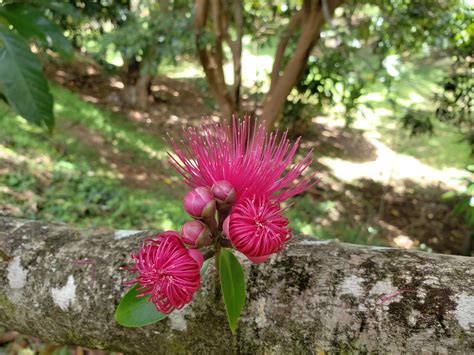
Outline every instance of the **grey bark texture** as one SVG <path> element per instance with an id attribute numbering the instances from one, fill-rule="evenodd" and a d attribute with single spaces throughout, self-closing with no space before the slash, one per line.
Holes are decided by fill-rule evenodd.
<path id="1" fill-rule="evenodd" d="M 247 281 L 247 302 L 235 338 L 229 331 L 219 289 L 211 266 L 202 281 L 202 287 L 190 305 L 159 323 L 139 329 L 127 329 L 114 322 L 114 311 L 126 288 L 122 283 L 131 276 L 120 268 L 128 263 L 130 251 L 138 249 L 144 237 L 151 236 L 153 232 L 76 229 L 60 224 L 49 224 L 0 217 L 0 249 L 12 258 L 8 261 L 0 259 L 0 324 L 9 329 L 36 336 L 45 341 L 142 354 L 181 353 L 258 353 L 273 354 L 334 352 L 431 353 L 474 353 L 474 259 L 470 258 L 391 249 L 367 247 L 295 237 L 281 254 L 272 256 L 265 264 L 253 265 L 244 261 Z"/>

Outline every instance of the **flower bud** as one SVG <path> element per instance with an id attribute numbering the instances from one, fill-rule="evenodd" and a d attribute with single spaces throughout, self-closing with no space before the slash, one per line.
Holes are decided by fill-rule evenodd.
<path id="1" fill-rule="evenodd" d="M 185 209 L 187 213 L 196 218 L 205 218 L 214 216 L 216 209 L 216 203 L 210 189 L 206 187 L 197 187 L 190 191 L 186 194 L 183 200 L 184 209 Z"/>
<path id="2" fill-rule="evenodd" d="M 203 256 L 201 252 L 199 250 L 195 249 L 188 249 L 189 254 L 198 264 L 200 268 L 202 267 L 203 263 Z"/>
<path id="3" fill-rule="evenodd" d="M 189 221 L 185 223 L 182 227 L 181 234 L 183 242 L 189 246 L 199 248 L 210 245 L 212 241 L 210 232 L 207 226 L 203 223 L 194 219 L 193 221 Z"/>
<path id="4" fill-rule="evenodd" d="M 228 181 L 224 180 L 216 181 L 212 186 L 211 190 L 214 197 L 219 205 L 230 205 L 235 202 L 236 198 L 236 190 Z"/>

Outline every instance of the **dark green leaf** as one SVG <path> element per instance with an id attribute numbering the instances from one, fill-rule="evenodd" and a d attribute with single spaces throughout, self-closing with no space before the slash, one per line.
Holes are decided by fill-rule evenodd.
<path id="1" fill-rule="evenodd" d="M 201 266 L 200 277 L 202 278 L 204 276 L 207 269 L 211 260 L 212 259 L 208 259 L 204 261 L 202 267 Z"/>
<path id="2" fill-rule="evenodd" d="M 27 39 L 31 38 L 36 37 L 41 40 L 46 40 L 42 30 L 35 24 L 37 18 L 42 15 L 38 11 L 31 9 L 30 13 L 25 13 L 23 14 L 19 7 L 13 5 L 0 8 L 0 16 L 6 19 L 14 28 L 19 34 Z"/>
<path id="3" fill-rule="evenodd" d="M 0 25 L 0 89 L 7 99 L 8 102 L 15 111 L 27 120 L 39 125 L 45 124 L 51 130 L 54 124 L 53 107 L 53 99 L 49 91 L 48 84 L 43 74 L 41 65 L 38 59 L 30 50 L 24 39 L 5 27 Z"/>
<path id="4" fill-rule="evenodd" d="M 0 16 L 3 16 L 15 29 L 19 34 L 28 39 L 33 38 L 37 38 L 43 46 L 50 48 L 65 57 L 71 58 L 73 54 L 73 49 L 71 44 L 67 38 L 63 35 L 61 28 L 47 18 L 39 11 L 26 4 L 14 4 L 0 9 Z"/>
<path id="5" fill-rule="evenodd" d="M 229 325 L 232 332 L 235 336 L 238 319 L 244 306 L 246 295 L 244 275 L 241 265 L 235 256 L 229 251 L 225 249 L 221 249 L 219 256 L 219 272 L 222 292 L 229 322 Z"/>
<path id="6" fill-rule="evenodd" d="M 151 324 L 159 321 L 165 318 L 166 316 L 158 311 L 148 296 L 138 297 L 139 292 L 137 292 L 138 284 L 129 289 L 120 302 L 115 313 L 115 320 L 121 325 L 127 327 L 139 327 Z"/>

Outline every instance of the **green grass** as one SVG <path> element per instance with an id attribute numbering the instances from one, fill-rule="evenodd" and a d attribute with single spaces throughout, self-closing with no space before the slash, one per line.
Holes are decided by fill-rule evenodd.
<path id="1" fill-rule="evenodd" d="M 381 141 L 397 152 L 403 154 L 410 155 L 424 163 L 439 169 L 448 168 L 464 168 L 470 157 L 470 146 L 454 128 L 446 124 L 433 120 L 434 126 L 434 134 L 424 134 L 413 136 L 409 130 L 401 126 L 401 117 L 410 109 L 422 110 L 431 113 L 436 104 L 433 100 L 433 94 L 440 90 L 438 83 L 450 63 L 444 62 L 439 63 L 415 65 L 411 63 L 405 63 L 402 67 L 401 73 L 395 82 L 389 95 L 386 88 L 380 83 L 373 85 L 369 88 L 367 93 L 360 101 L 369 106 L 361 110 L 364 117 L 358 120 L 370 122 L 362 125 L 368 130 L 379 133 Z M 386 97 L 391 97 L 393 102 L 389 101 Z"/>
<path id="2" fill-rule="evenodd" d="M 74 94 L 65 89 L 58 86 L 53 86 L 53 94 L 55 98 L 55 115 L 61 120 L 83 124 L 102 135 L 106 140 L 119 150 L 129 151 L 144 164 L 153 164 L 157 162 L 153 160 L 162 160 L 166 155 L 163 140 L 143 130 L 138 130 L 137 126 L 135 125 L 124 116 L 104 110 L 81 100 Z"/>
<path id="3" fill-rule="evenodd" d="M 119 228 L 148 228 L 165 229 L 176 228 L 185 221 L 186 217 L 180 206 L 180 200 L 176 198 L 178 189 L 170 189 L 168 184 L 158 184 L 153 191 L 127 187 L 116 171 L 102 160 L 96 150 L 67 129 L 60 129 L 52 136 L 46 135 L 39 129 L 28 124 L 22 119 L 11 112 L 5 104 L 0 104 L 0 198 L 3 208 L 25 218 L 60 221 L 81 225 L 98 225 Z M 160 166 L 165 154 L 162 141 L 144 132 L 140 132 L 125 117 L 102 110 L 81 100 L 77 96 L 62 88 L 53 87 L 58 127 L 63 127 L 66 122 L 79 123 L 95 134 L 100 134 L 112 148 L 120 152 L 126 152 L 132 161 L 151 166 Z"/>

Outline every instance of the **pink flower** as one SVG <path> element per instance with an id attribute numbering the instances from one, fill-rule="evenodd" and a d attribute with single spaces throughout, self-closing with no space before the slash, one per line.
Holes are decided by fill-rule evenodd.
<path id="1" fill-rule="evenodd" d="M 139 283 L 138 291 L 142 293 L 138 297 L 149 295 L 151 300 L 159 311 L 165 314 L 169 314 L 175 309 L 180 309 L 186 304 L 190 302 L 194 294 L 200 285 L 200 260 L 202 265 L 202 258 L 195 254 L 191 255 L 184 245 L 178 233 L 171 231 L 167 231 L 157 236 L 157 239 L 146 239 L 138 255 L 130 254 L 135 263 L 134 267 L 127 269 L 140 273 L 134 280 L 127 282 L 131 285 Z"/>
<path id="2" fill-rule="evenodd" d="M 204 125 L 200 130 L 193 128 L 184 131 L 184 140 L 179 144 L 171 137 L 169 144 L 176 156 L 169 154 L 170 162 L 184 178 L 185 183 L 194 188 L 203 186 L 211 188 L 215 182 L 225 180 L 236 189 L 237 202 L 249 197 L 260 196 L 280 202 L 300 193 L 314 184 L 314 175 L 294 183 L 311 164 L 311 151 L 307 153 L 301 161 L 289 168 L 298 149 L 299 138 L 292 146 L 287 138 L 287 131 L 280 136 L 276 133 L 267 134 L 263 125 L 255 125 L 252 130 L 251 120 L 238 121 L 233 119 L 231 124 L 225 123 Z"/>
<path id="3" fill-rule="evenodd" d="M 263 197 L 257 197 L 255 198 L 246 198 L 234 207 L 224 226 L 224 232 L 231 241 L 233 246 L 248 257 L 252 261 L 257 263 L 264 262 L 270 254 L 276 253 L 282 251 L 284 243 L 292 238 L 291 230 L 288 226 L 288 219 L 281 214 L 282 211 L 277 203 L 270 201 Z"/>

